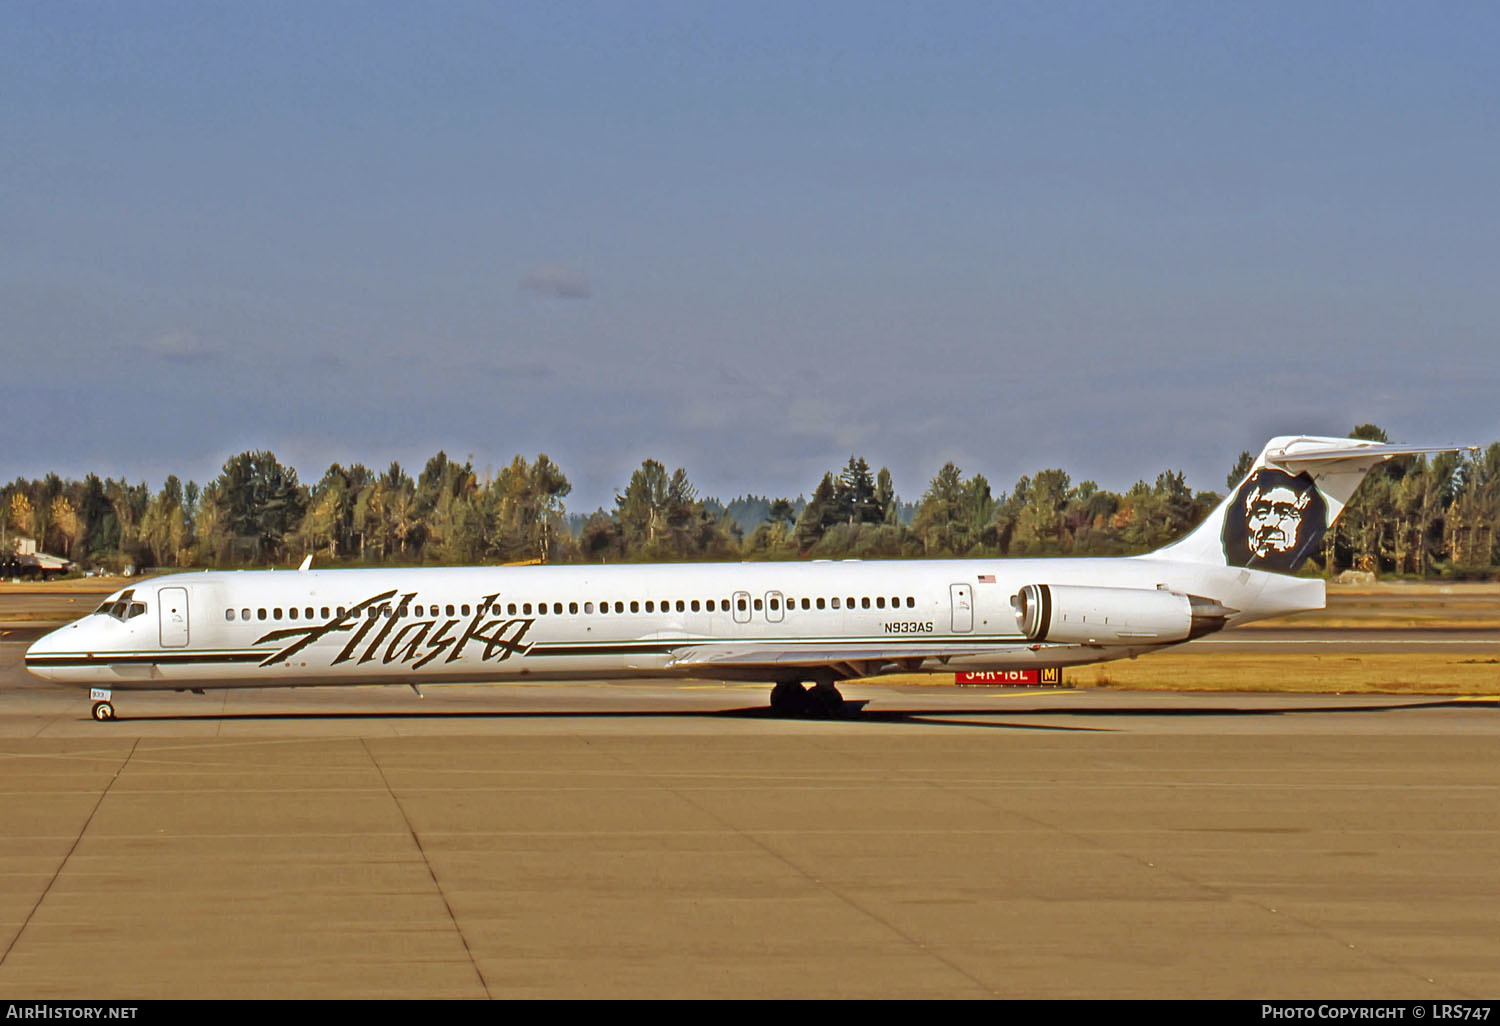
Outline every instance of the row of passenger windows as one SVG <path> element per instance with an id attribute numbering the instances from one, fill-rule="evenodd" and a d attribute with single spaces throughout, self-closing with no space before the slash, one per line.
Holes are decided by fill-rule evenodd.
<path id="1" fill-rule="evenodd" d="M 678 600 L 620 600 L 595 602 L 505 603 L 504 615 L 579 615 L 669 612 L 731 612 L 731 601 L 727 599 Z M 786 598 L 774 592 L 763 598 L 737 594 L 733 607 L 737 612 L 760 611 L 847 609 L 888 609 L 916 608 L 915 597 L 884 596 L 796 598 Z M 225 609 L 225 621 L 329 619 L 335 614 L 342 619 L 347 613 L 347 607 L 310 607 Z M 425 603 L 395 608 L 388 604 L 363 610 L 363 615 L 373 618 L 380 616 L 447 617 L 471 615 L 469 604 L 440 606 Z M 500 605 L 497 601 L 493 609 L 480 609 L 500 616 Z"/>

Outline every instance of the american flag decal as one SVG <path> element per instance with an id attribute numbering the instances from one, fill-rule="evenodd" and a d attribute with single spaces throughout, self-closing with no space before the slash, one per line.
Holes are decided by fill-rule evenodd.
<path id="1" fill-rule="evenodd" d="M 978 575 L 978 582 L 990 584 L 996 583 L 995 575 L 986 574 Z"/>

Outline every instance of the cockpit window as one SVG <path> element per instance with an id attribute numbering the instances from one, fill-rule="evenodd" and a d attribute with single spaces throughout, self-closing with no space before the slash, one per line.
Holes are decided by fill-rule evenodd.
<path id="1" fill-rule="evenodd" d="M 145 603 L 138 601 L 133 601 L 133 589 L 128 589 L 116 597 L 103 603 L 95 610 L 95 614 L 105 614 L 123 622 L 145 613 L 147 608 Z"/>

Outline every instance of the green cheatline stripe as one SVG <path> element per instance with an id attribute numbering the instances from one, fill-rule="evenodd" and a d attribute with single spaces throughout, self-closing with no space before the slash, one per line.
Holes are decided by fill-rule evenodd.
<path id="1" fill-rule="evenodd" d="M 530 656 L 588 656 L 652 654 L 708 645 L 741 644 L 752 647 L 767 646 L 814 646 L 836 644 L 865 644 L 882 643 L 897 647 L 903 644 L 926 644 L 962 643 L 977 646 L 1011 646 L 1027 639 L 1017 636 L 959 636 L 882 636 L 859 638 L 835 637 L 819 638 L 682 639 L 644 642 L 536 643 L 525 655 Z M 141 663 L 176 665 L 195 664 L 225 664 L 259 662 L 279 649 L 193 652 L 127 652 L 84 654 L 51 654 L 25 657 L 25 665 L 38 667 L 91 666 Z"/>
<path id="2" fill-rule="evenodd" d="M 905 644 L 939 644 L 960 643 L 978 647 L 1011 646 L 1027 640 L 1023 636 L 1009 637 L 906 637 L 896 638 L 883 636 L 873 638 L 783 639 L 689 639 L 644 643 L 623 643 L 603 642 L 572 644 L 535 643 L 526 654 L 532 656 L 643 654 L 711 645 L 742 644 L 752 647 L 813 647 L 842 644 L 888 644 L 895 648 Z"/>
<path id="3" fill-rule="evenodd" d="M 158 652 L 154 653 L 112 653 L 92 655 L 53 655 L 27 656 L 24 664 L 29 667 L 95 666 L 139 663 L 176 665 L 205 663 L 213 664 L 259 662 L 268 652 L 228 653 L 178 653 Z"/>
<path id="4" fill-rule="evenodd" d="M 528 656 L 561 656 L 620 655 L 661 653 L 684 647 L 685 642 L 675 643 L 651 643 L 629 644 L 598 643 L 587 645 L 534 645 L 523 655 Z"/>

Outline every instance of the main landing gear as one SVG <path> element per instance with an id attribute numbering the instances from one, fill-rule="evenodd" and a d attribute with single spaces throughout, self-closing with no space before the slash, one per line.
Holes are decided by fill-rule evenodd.
<path id="1" fill-rule="evenodd" d="M 775 685 L 771 693 L 770 703 L 773 713 L 780 716 L 826 719 L 841 718 L 845 713 L 845 701 L 831 679 L 816 682 L 810 689 L 800 682 L 782 682 Z"/>

